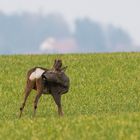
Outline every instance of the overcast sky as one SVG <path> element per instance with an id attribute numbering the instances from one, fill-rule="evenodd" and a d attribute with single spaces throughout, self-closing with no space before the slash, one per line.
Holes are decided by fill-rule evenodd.
<path id="1" fill-rule="evenodd" d="M 113 24 L 117 26 L 120 26 L 127 30 L 131 35 L 136 44 L 140 44 L 140 0 L 0 0 L 0 11 L 2 11 L 8 14 L 17 13 L 15 12 L 21 13 L 24 11 L 34 12 L 37 13 L 39 12 L 43 14 L 55 13 L 59 13 L 63 15 L 71 25 L 73 25 L 73 21 L 78 17 L 89 17 L 95 21 L 96 21 L 107 24 Z"/>

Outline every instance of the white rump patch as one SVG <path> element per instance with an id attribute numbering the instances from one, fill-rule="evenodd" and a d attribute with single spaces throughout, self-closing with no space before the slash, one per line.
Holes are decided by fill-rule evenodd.
<path id="1" fill-rule="evenodd" d="M 45 71 L 45 70 L 40 69 L 42 68 L 35 68 L 37 69 L 33 72 L 32 73 L 29 78 L 31 80 L 39 79 L 41 76 Z"/>

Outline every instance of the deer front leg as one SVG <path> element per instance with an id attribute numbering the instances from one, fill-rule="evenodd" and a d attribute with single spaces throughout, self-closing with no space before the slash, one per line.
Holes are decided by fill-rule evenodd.
<path id="1" fill-rule="evenodd" d="M 58 108 L 58 114 L 59 116 L 63 116 L 63 113 L 61 103 L 61 94 L 56 93 L 52 93 L 53 98 Z"/>

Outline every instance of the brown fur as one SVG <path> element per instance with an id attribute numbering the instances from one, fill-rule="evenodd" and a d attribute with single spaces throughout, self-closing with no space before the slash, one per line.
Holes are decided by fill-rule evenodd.
<path id="1" fill-rule="evenodd" d="M 19 117 L 21 117 L 22 113 L 26 103 L 28 97 L 32 89 L 36 90 L 37 92 L 37 94 L 34 101 L 34 115 L 35 117 L 38 101 L 42 94 L 48 93 L 52 95 L 54 100 L 57 105 L 58 109 L 58 113 L 61 117 L 63 114 L 63 113 L 61 105 L 61 95 L 67 92 L 68 92 L 69 87 L 69 83 L 67 84 L 68 86 L 65 86 L 65 82 L 66 80 L 63 80 L 63 79 L 67 78 L 63 71 L 67 68 L 62 68 L 62 61 L 60 60 L 55 60 L 53 67 L 51 70 L 45 68 L 39 67 L 35 67 L 29 70 L 27 74 L 27 78 L 25 90 L 24 92 L 25 94 L 24 100 L 21 107 L 20 108 L 20 113 Z M 37 69 L 35 68 L 40 68 L 44 70 L 44 76 L 46 79 L 44 80 L 43 77 L 38 78 L 40 79 L 36 79 L 33 81 L 32 82 L 29 78 L 32 73 L 33 72 Z M 46 75 L 49 76 L 46 78 Z M 61 83 L 61 79 L 62 79 L 62 81 Z M 59 78 L 57 77 L 61 77 Z M 69 82 L 69 78 L 68 80 Z M 52 79 L 54 80 L 51 80 Z"/>

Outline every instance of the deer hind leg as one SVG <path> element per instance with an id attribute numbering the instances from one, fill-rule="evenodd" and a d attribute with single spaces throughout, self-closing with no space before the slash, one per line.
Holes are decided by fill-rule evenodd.
<path id="1" fill-rule="evenodd" d="M 35 117 L 38 104 L 38 102 L 43 92 L 43 88 L 42 79 L 38 79 L 36 80 L 37 94 L 34 101 L 34 112 L 33 116 Z"/>
<path id="2" fill-rule="evenodd" d="M 59 116 L 63 116 L 63 113 L 61 103 L 61 94 L 56 93 L 52 93 L 53 98 L 57 106 L 58 110 L 58 114 Z"/>
<path id="3" fill-rule="evenodd" d="M 28 97 L 30 93 L 34 86 L 34 82 L 30 81 L 27 81 L 26 87 L 24 93 L 25 93 L 24 98 L 24 100 L 20 108 L 20 112 L 19 119 L 21 116 L 26 103 Z"/>

